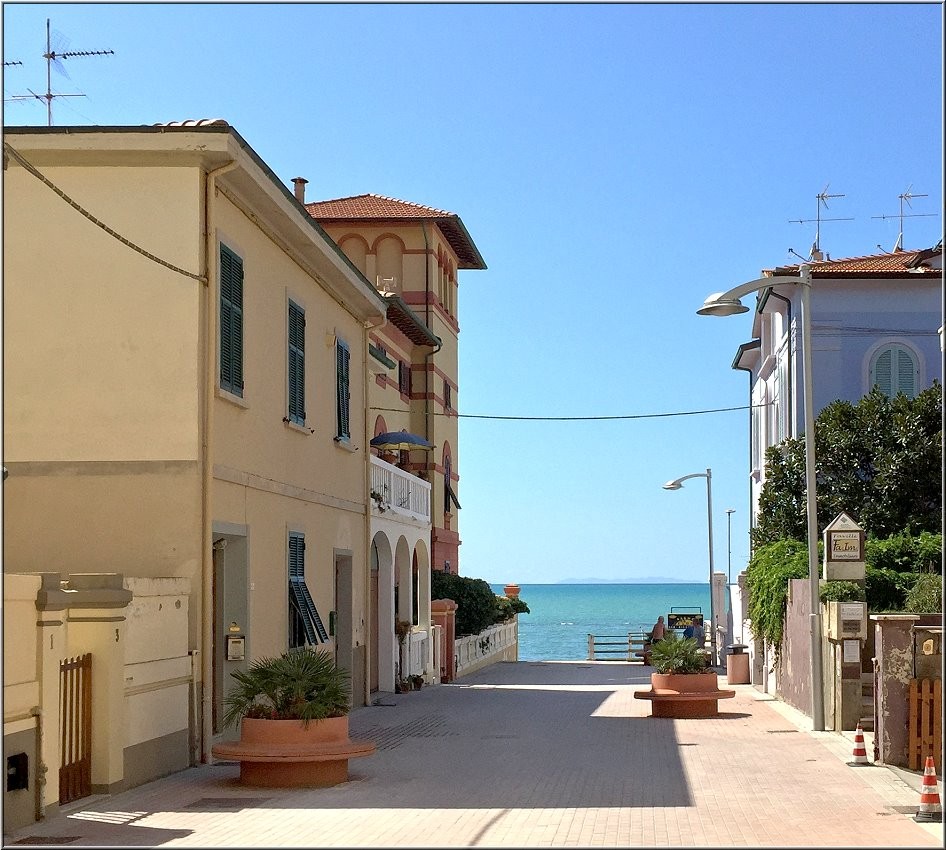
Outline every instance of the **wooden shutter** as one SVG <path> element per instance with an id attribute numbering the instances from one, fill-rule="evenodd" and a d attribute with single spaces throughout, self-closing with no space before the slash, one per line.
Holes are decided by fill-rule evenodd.
<path id="1" fill-rule="evenodd" d="M 337 364 L 337 437 L 344 439 L 350 439 L 350 384 L 349 367 L 350 353 L 348 347 L 339 340 L 336 345 Z"/>
<path id="2" fill-rule="evenodd" d="M 305 315 L 303 310 L 297 305 L 290 301 L 288 315 L 288 419 L 301 425 L 305 423 Z"/>
<path id="3" fill-rule="evenodd" d="M 289 536 L 289 562 L 288 566 L 289 578 L 289 647 L 301 646 L 303 643 L 314 644 L 328 640 L 328 635 L 305 582 L 304 567 L 305 537 L 292 531 Z"/>
<path id="4" fill-rule="evenodd" d="M 892 362 L 893 352 L 891 348 L 885 350 L 876 358 L 872 386 L 877 386 L 880 391 L 889 398 L 892 394 Z"/>
<path id="5" fill-rule="evenodd" d="M 220 388 L 242 397 L 243 391 L 243 282 L 244 276 L 242 259 L 225 246 L 220 245 Z"/>
<path id="6" fill-rule="evenodd" d="M 894 350 L 896 358 L 897 391 L 904 394 L 908 398 L 915 398 L 917 388 L 916 373 L 916 367 L 912 356 L 905 348 L 899 347 Z"/>

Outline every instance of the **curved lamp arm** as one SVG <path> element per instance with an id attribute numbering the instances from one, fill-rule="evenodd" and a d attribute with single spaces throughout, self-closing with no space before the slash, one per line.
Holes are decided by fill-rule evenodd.
<path id="1" fill-rule="evenodd" d="M 693 473 L 670 481 L 663 485 L 663 489 L 674 490 L 680 489 L 683 481 L 698 477 L 708 478 L 710 477 L 708 473 Z"/>
<path id="2" fill-rule="evenodd" d="M 782 275 L 755 279 L 739 285 L 725 292 L 711 294 L 706 298 L 702 307 L 696 311 L 698 315 L 707 315 L 724 316 L 747 312 L 749 308 L 741 303 L 741 298 L 746 295 L 759 290 L 782 284 L 805 285 L 810 286 L 811 278 L 810 266 L 802 264 L 797 277 Z"/>

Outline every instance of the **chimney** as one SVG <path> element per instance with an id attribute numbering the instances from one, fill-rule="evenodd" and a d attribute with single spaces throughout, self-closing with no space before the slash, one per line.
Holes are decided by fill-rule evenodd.
<path id="1" fill-rule="evenodd" d="M 297 177 L 292 179 L 294 186 L 294 191 L 295 197 L 301 204 L 305 204 L 305 186 L 308 181 L 302 177 Z"/>

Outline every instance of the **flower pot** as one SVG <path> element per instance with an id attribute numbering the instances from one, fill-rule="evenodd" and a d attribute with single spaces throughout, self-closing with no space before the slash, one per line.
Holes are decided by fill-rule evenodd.
<path id="1" fill-rule="evenodd" d="M 348 780 L 348 758 L 371 755 L 376 750 L 372 742 L 349 740 L 348 716 L 313 721 L 256 719 L 244 717 L 241 722 L 241 740 L 214 745 L 212 752 L 216 758 L 238 760 L 240 764 L 240 780 L 243 784 L 266 787 L 328 787 Z"/>

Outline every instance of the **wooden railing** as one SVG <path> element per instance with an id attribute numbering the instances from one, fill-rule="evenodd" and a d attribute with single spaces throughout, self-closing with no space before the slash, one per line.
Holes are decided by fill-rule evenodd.
<path id="1" fill-rule="evenodd" d="M 909 734 L 908 755 L 910 769 L 918 770 L 924 767 L 927 756 L 933 755 L 937 775 L 942 773 L 942 736 L 943 726 L 942 703 L 942 679 L 911 679 L 909 689 L 909 704 L 908 727 Z"/>
<path id="2" fill-rule="evenodd" d="M 647 634 L 642 630 L 638 630 L 619 635 L 600 635 L 588 634 L 588 660 L 636 661 L 642 663 L 643 659 L 643 649 Z"/>

